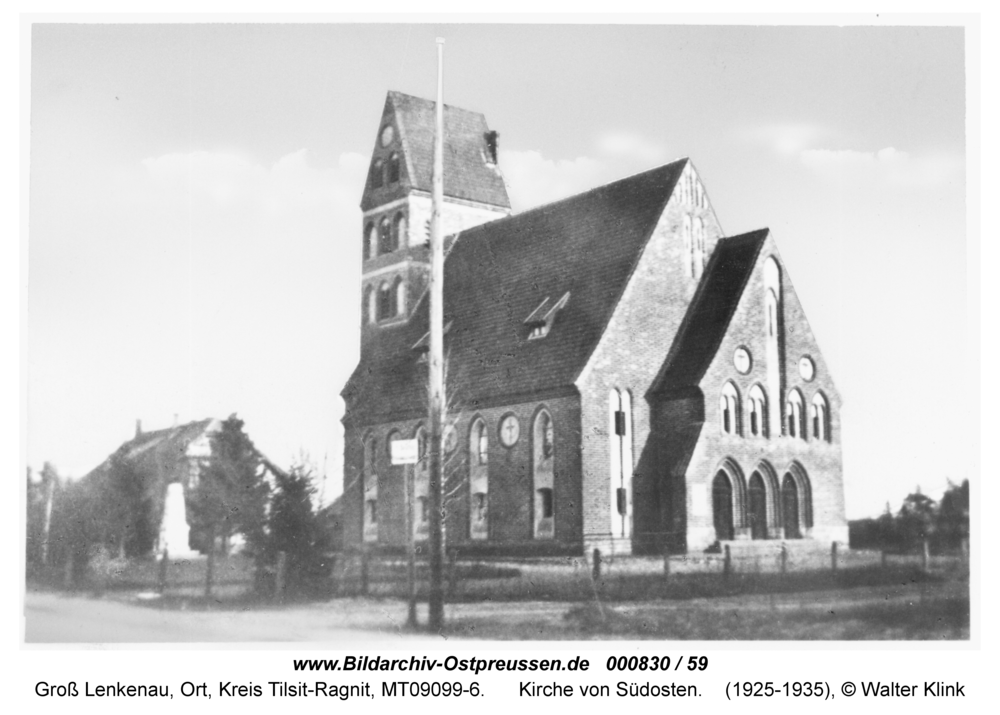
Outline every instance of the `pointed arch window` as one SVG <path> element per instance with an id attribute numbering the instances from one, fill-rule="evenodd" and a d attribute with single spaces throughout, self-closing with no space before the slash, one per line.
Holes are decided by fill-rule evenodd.
<path id="1" fill-rule="evenodd" d="M 363 234 L 362 255 L 364 260 L 368 260 L 376 256 L 375 252 L 377 233 L 374 223 L 370 222 L 366 224 Z"/>
<path id="2" fill-rule="evenodd" d="M 477 417 L 473 422 L 469 435 L 469 537 L 474 540 L 483 540 L 488 538 L 489 529 L 488 514 L 489 470 L 488 466 L 489 430 L 484 420 Z"/>
<path id="3" fill-rule="evenodd" d="M 722 432 L 726 434 L 737 435 L 741 435 L 740 414 L 740 398 L 738 390 L 732 382 L 728 382 L 724 385 L 720 398 L 720 411 L 721 421 L 720 425 Z"/>
<path id="4" fill-rule="evenodd" d="M 382 283 L 379 287 L 378 293 L 377 312 L 378 320 L 385 320 L 393 317 L 395 305 L 394 297 L 392 287 L 387 283 Z"/>
<path id="5" fill-rule="evenodd" d="M 368 322 L 374 324 L 378 318 L 378 308 L 377 304 L 378 300 L 378 292 L 373 286 L 369 286 L 366 293 L 367 315 Z"/>
<path id="6" fill-rule="evenodd" d="M 370 181 L 372 189 L 377 189 L 383 187 L 383 176 L 384 168 L 382 159 L 378 159 L 372 164 Z"/>
<path id="7" fill-rule="evenodd" d="M 813 398 L 810 410 L 810 419 L 812 431 L 812 435 L 814 439 L 831 442 L 829 423 L 829 409 L 827 401 L 823 393 L 817 392 Z"/>
<path id="8" fill-rule="evenodd" d="M 362 483 L 363 489 L 363 541 L 368 542 L 378 541 L 378 481 L 376 469 L 376 440 L 374 436 L 368 436 L 363 443 Z"/>
<path id="9" fill-rule="evenodd" d="M 532 432 L 533 468 L 533 484 L 535 497 L 534 506 L 534 538 L 539 539 L 551 539 L 555 537 L 554 518 L 555 503 L 554 486 L 554 424 L 548 411 L 542 408 L 535 417 Z"/>
<path id="10" fill-rule="evenodd" d="M 402 277 L 397 277 L 393 284 L 394 302 L 395 300 L 394 311 L 394 315 L 406 315 L 406 287 Z"/>
<path id="11" fill-rule="evenodd" d="M 394 184 L 399 182 L 400 174 L 400 161 L 398 153 L 393 152 L 389 157 L 386 168 L 386 176 L 387 184 Z"/>
<path id="12" fill-rule="evenodd" d="M 628 390 L 619 391 L 613 388 L 609 394 L 609 453 L 611 461 L 610 466 L 610 497 L 612 534 L 617 537 L 625 538 L 630 535 L 630 517 L 631 513 L 630 494 L 634 466 L 632 447 L 632 414 L 631 395 Z"/>
<path id="13" fill-rule="evenodd" d="M 793 389 L 789 394 L 786 405 L 786 416 L 787 432 L 788 436 L 804 439 L 806 438 L 806 428 L 804 420 L 804 404 L 801 394 L 797 389 Z"/>
<path id="14" fill-rule="evenodd" d="M 405 213 L 400 212 L 395 215 L 392 228 L 392 238 L 393 250 L 396 250 L 402 246 L 407 246 L 407 225 Z"/>
<path id="15" fill-rule="evenodd" d="M 379 255 L 389 253 L 395 250 L 392 240 L 392 233 L 390 221 L 388 217 L 383 217 L 380 221 L 378 226 L 379 244 Z"/>
<path id="16" fill-rule="evenodd" d="M 750 430 L 751 436 L 768 437 L 768 431 L 767 404 L 766 396 L 763 390 L 760 386 L 755 384 L 751 388 L 748 395 L 749 401 L 749 410 Z"/>

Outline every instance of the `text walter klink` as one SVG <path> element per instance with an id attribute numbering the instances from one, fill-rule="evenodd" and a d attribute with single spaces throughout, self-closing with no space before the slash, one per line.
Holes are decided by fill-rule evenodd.
<path id="1" fill-rule="evenodd" d="M 906 684 L 894 681 L 887 682 L 875 681 L 860 681 L 860 695 L 870 697 L 913 697 L 921 694 L 925 697 L 965 697 L 964 684 L 956 683 L 945 683 L 941 681 L 925 681 L 921 689 L 921 684 Z"/>

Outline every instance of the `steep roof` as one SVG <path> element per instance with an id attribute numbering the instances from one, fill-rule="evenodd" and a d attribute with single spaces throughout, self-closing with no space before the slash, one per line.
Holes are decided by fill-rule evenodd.
<path id="1" fill-rule="evenodd" d="M 155 431 L 141 432 L 132 439 L 122 444 L 115 452 L 129 462 L 139 471 L 158 475 L 164 470 L 169 470 L 175 467 L 179 458 L 184 457 L 191 442 L 204 435 L 214 420 L 206 419 Z M 110 464 L 111 456 L 88 474 L 85 478 L 105 470 Z"/>
<path id="2" fill-rule="evenodd" d="M 485 135 L 489 130 L 483 114 L 445 104 L 444 109 L 444 192 L 446 196 L 491 204 L 509 209 L 510 204 L 501 174 L 496 167 L 490 165 Z M 411 188 L 430 192 L 432 187 L 433 152 L 435 128 L 435 102 L 390 90 L 387 100 L 394 110 L 408 171 Z"/>
<path id="3" fill-rule="evenodd" d="M 685 165 L 681 160 L 533 210 L 478 226 L 460 233 L 445 261 L 445 322 L 452 325 L 445 339 L 449 399 L 464 410 L 494 399 L 563 388 L 570 390 L 596 346 Z M 342 393 L 348 406 L 345 420 L 368 424 L 424 410 L 427 367 L 412 348 L 428 330 L 426 294 L 407 324 L 379 329 L 366 339 L 362 359 Z M 550 307 L 570 293 L 546 337 L 531 341 L 525 321 L 546 298 Z"/>
<path id="4" fill-rule="evenodd" d="M 663 368 L 651 391 L 669 394 L 683 391 L 698 384 L 716 354 L 728 328 L 761 249 L 768 235 L 768 228 L 720 240 L 716 245 L 701 282 L 669 352 Z"/>

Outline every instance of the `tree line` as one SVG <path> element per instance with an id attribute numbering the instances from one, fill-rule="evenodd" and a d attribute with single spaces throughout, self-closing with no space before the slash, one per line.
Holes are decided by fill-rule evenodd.
<path id="1" fill-rule="evenodd" d="M 850 544 L 852 548 L 865 549 L 876 549 L 900 553 L 912 552 L 922 548 L 925 540 L 934 554 L 960 550 L 969 537 L 969 481 L 965 480 L 959 485 L 950 483 L 939 502 L 922 493 L 919 488 L 904 499 L 898 512 L 893 514 L 887 504 L 884 512 L 878 517 L 850 521 Z"/>
<path id="2" fill-rule="evenodd" d="M 254 560 L 257 590 L 273 590 L 277 563 L 282 562 L 284 592 L 290 596 L 310 595 L 324 586 L 329 554 L 336 546 L 330 512 L 315 505 L 315 482 L 312 467 L 303 459 L 286 471 L 265 460 L 246 433 L 243 421 L 232 414 L 211 437 L 210 456 L 200 459 L 188 482 L 185 499 L 190 533 L 188 546 L 207 556 L 206 590 L 211 590 L 216 554 L 227 553 L 234 538 L 242 538 L 242 552 Z M 130 458 L 128 442 L 110 457 L 105 465 L 81 480 L 62 480 L 54 466 L 46 462 L 37 480 L 27 476 L 27 567 L 29 576 L 55 572 L 72 574 L 69 580 L 80 584 L 99 562 L 131 560 L 165 556 L 155 552 L 165 507 L 166 483 L 155 465 L 144 465 Z"/>

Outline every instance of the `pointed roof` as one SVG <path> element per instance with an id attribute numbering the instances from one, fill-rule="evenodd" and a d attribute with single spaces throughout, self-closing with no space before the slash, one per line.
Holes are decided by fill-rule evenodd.
<path id="1" fill-rule="evenodd" d="M 499 219 L 460 233 L 445 261 L 445 321 L 453 323 L 445 342 L 449 399 L 462 410 L 543 391 L 575 391 L 574 383 L 595 348 L 687 162 L 681 160 L 515 216 Z M 426 293 L 408 323 L 377 329 L 366 341 L 361 361 L 342 393 L 347 404 L 345 421 L 367 424 L 425 411 L 427 365 L 413 348 L 428 330 Z M 570 294 L 545 337 L 531 341 L 525 320 L 546 298 L 550 306 Z"/>
<path id="2" fill-rule="evenodd" d="M 667 394 L 683 393 L 687 389 L 697 386 L 717 352 L 726 333 L 762 247 L 769 233 L 767 228 L 719 240 L 706 267 L 704 275 L 682 323 L 659 376 L 649 391 Z"/>
<path id="3" fill-rule="evenodd" d="M 139 470 L 148 470 L 152 473 L 157 473 L 166 467 L 174 465 L 179 457 L 185 456 L 189 445 L 208 431 L 215 420 L 209 418 L 154 431 L 142 432 L 124 443 L 100 465 L 89 473 L 85 478 L 105 470 L 110 466 L 112 457 L 118 455 Z"/>
<path id="4" fill-rule="evenodd" d="M 486 139 L 489 129 L 483 114 L 445 104 L 444 109 L 445 148 L 444 153 L 444 194 L 449 197 L 511 208 L 501 173 L 490 157 Z M 385 114 L 392 113 L 398 130 L 409 188 L 428 192 L 432 192 L 432 178 L 435 124 L 435 102 L 391 90 L 387 95 Z M 379 203 L 369 198 L 366 192 L 362 205 L 363 211 Z"/>

